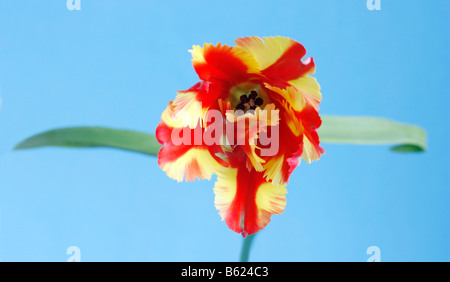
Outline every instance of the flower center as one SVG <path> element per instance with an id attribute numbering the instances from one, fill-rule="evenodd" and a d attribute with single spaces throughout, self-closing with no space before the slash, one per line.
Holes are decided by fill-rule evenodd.
<path id="1" fill-rule="evenodd" d="M 264 101 L 263 100 L 262 98 L 258 97 L 258 93 L 254 90 L 249 94 L 245 94 L 240 96 L 240 103 L 236 106 L 236 110 L 248 111 L 249 110 L 254 110 L 258 107 L 262 105 Z"/>

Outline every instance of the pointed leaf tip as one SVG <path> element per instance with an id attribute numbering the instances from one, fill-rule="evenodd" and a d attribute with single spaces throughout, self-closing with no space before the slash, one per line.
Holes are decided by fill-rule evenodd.
<path id="1" fill-rule="evenodd" d="M 99 127 L 74 127 L 70 128 L 65 128 L 47 131 L 30 137 L 21 142 L 13 148 L 19 150 L 36 148 L 49 146 L 83 148 L 104 147 L 113 148 L 136 152 L 148 155 L 156 156 L 161 146 L 157 141 L 154 135 L 128 130 L 122 130 Z"/>

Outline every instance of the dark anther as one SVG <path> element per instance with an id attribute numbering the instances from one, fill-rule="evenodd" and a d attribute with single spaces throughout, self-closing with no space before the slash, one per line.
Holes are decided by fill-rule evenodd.
<path id="1" fill-rule="evenodd" d="M 236 110 L 241 110 L 245 111 L 250 110 L 255 110 L 255 109 L 263 104 L 263 99 L 259 97 L 257 92 L 253 90 L 254 91 L 251 91 L 249 95 L 241 95 L 240 98 L 240 103 L 236 106 Z"/>
<path id="2" fill-rule="evenodd" d="M 236 110 L 240 110 L 244 111 L 245 109 L 245 107 L 243 103 L 240 103 L 236 108 Z"/>
<path id="3" fill-rule="evenodd" d="M 248 99 L 247 95 L 241 95 L 240 98 L 241 103 L 246 103 L 249 101 L 249 97 Z"/>

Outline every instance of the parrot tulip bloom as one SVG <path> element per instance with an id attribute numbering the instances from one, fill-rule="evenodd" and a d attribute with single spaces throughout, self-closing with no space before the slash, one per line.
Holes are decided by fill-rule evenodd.
<path id="1" fill-rule="evenodd" d="M 191 49 L 193 66 L 201 81 L 186 91 L 180 91 L 164 112 L 156 131 L 156 137 L 163 146 L 158 155 L 158 163 L 168 176 L 178 181 L 193 181 L 197 179 L 210 179 L 213 174 L 218 175 L 214 190 L 216 207 L 230 229 L 245 236 L 255 233 L 264 228 L 270 221 L 271 215 L 283 213 L 286 205 L 286 186 L 292 172 L 299 164 L 301 158 L 309 163 L 320 158 L 324 150 L 320 147 L 317 130 L 322 123 L 317 110 L 321 99 L 320 88 L 315 78 L 309 76 L 315 72 L 315 65 L 312 57 L 302 60 L 306 53 L 304 47 L 294 40 L 283 37 L 248 37 L 236 39 L 236 46 L 203 44 L 203 47 L 195 46 Z"/>

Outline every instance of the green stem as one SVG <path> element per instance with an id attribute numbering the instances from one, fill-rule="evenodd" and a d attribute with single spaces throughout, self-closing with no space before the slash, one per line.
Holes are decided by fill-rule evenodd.
<path id="1" fill-rule="evenodd" d="M 252 234 L 254 235 L 250 235 L 245 238 L 244 239 L 241 251 L 240 258 L 240 262 L 248 262 L 249 258 L 249 255 L 252 244 L 253 241 L 256 236 L 256 234 Z"/>

